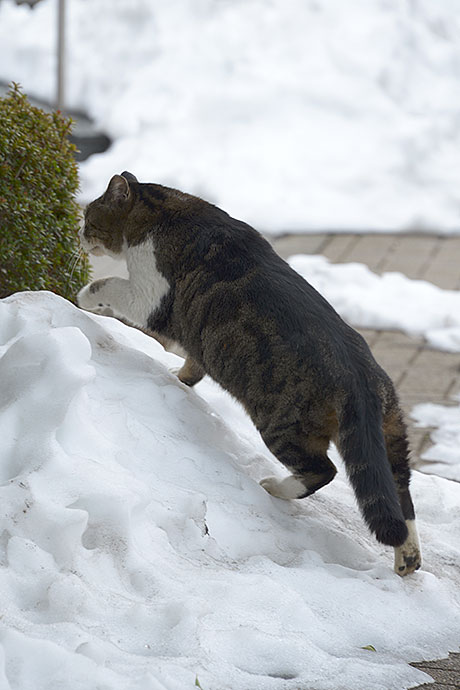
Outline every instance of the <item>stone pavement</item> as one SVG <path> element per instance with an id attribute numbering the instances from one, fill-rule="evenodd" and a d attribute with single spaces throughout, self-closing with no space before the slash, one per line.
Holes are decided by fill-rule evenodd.
<path id="1" fill-rule="evenodd" d="M 316 234 L 312 235 L 286 235 L 273 240 L 273 246 L 284 259 L 296 253 L 322 254 L 334 262 L 358 262 L 366 264 L 375 272 L 400 271 L 410 278 L 427 280 L 445 289 L 460 289 L 460 237 L 452 238 L 423 235 L 395 235 Z M 447 405 L 452 404 L 450 397 L 453 393 L 460 391 L 460 353 L 453 354 L 432 350 L 425 344 L 423 338 L 418 338 L 394 331 L 361 330 L 377 360 L 386 370 L 395 382 L 408 424 L 414 467 L 423 466 L 420 456 L 430 444 L 429 429 L 415 428 L 409 416 L 413 405 L 424 402 L 437 402 Z M 453 653 L 446 659 L 412 664 L 431 676 L 435 682 L 418 686 L 417 690 L 460 690 L 460 653 Z"/>

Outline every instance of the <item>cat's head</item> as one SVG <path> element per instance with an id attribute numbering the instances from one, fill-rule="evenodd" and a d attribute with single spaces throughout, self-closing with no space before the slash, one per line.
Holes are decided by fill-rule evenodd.
<path id="1" fill-rule="evenodd" d="M 96 199 L 87 206 L 84 217 L 84 224 L 80 232 L 80 239 L 83 249 L 89 253 L 99 256 L 105 254 L 115 257 L 120 257 L 123 253 L 125 245 L 125 229 L 127 217 L 133 206 L 134 202 L 133 194 L 129 183 L 138 182 L 134 175 L 128 172 L 123 172 L 122 175 L 114 175 L 103 195 Z"/>

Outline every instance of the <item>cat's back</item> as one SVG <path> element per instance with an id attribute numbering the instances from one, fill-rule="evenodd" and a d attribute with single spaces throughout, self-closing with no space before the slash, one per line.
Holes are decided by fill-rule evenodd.
<path id="1" fill-rule="evenodd" d="M 221 289 L 239 298 L 241 308 L 246 307 L 261 319 L 269 319 L 278 324 L 283 332 L 302 332 L 313 327 L 328 331 L 336 329 L 339 324 L 345 324 L 337 313 L 321 294 L 276 253 L 269 242 L 254 228 L 230 216 L 216 207 L 201 210 L 196 216 L 199 229 L 199 237 L 196 241 L 196 266 L 202 273 L 201 288 L 205 291 L 212 288 L 216 293 Z"/>
<path id="2" fill-rule="evenodd" d="M 278 357 L 312 358 L 323 357 L 327 360 L 340 358 L 344 362 L 354 357 L 369 357 L 369 351 L 361 336 L 347 325 L 328 302 L 278 255 L 267 240 L 251 226 L 230 216 L 219 208 L 203 202 L 190 204 L 187 212 L 176 218 L 176 226 L 183 224 L 186 229 L 177 229 L 187 238 L 177 270 L 182 273 L 176 287 L 182 300 L 181 321 L 187 323 L 186 331 L 202 338 L 204 333 L 223 349 L 223 357 L 233 341 L 256 339 L 261 352 L 269 338 L 271 350 L 276 349 Z"/>

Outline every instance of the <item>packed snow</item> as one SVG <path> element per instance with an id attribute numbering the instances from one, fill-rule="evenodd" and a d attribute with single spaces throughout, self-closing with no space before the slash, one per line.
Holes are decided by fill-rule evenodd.
<path id="1" fill-rule="evenodd" d="M 68 4 L 68 56 L 67 91 L 69 107 L 84 109 L 115 142 L 109 151 L 81 164 L 82 199 L 86 201 L 100 194 L 100 180 L 106 180 L 116 171 L 131 170 L 143 181 L 159 182 L 201 195 L 266 232 L 333 228 L 337 230 L 430 230 L 460 233 L 460 170 L 457 153 L 460 147 L 460 17 L 457 0 L 400 2 L 385 0 L 210 0 L 154 2 L 147 0 L 73 0 Z M 19 81 L 28 93 L 53 101 L 55 88 L 56 0 L 42 0 L 33 11 L 10 0 L 0 2 L 1 79 Z"/>
<path id="2" fill-rule="evenodd" d="M 336 690 L 339 677 L 341 690 L 401 690 L 430 679 L 406 662 L 443 655 L 457 646 L 460 626 L 460 484 L 415 472 L 412 485 L 424 555 L 424 569 L 402 580 L 392 571 L 392 550 L 378 544 L 365 528 L 341 466 L 336 480 L 308 500 L 285 502 L 270 496 L 257 484 L 260 477 L 284 471 L 269 453 L 241 407 L 208 379 L 189 390 L 170 372 L 182 360 L 165 352 L 153 339 L 110 318 L 90 315 L 50 292 L 19 293 L 0 302 L 0 432 L 2 440 L 1 486 L 2 528 L 0 539 L 0 686 L 6 690 L 175 690 L 195 687 L 196 677 L 203 690 L 297 690 L 301 687 Z"/>

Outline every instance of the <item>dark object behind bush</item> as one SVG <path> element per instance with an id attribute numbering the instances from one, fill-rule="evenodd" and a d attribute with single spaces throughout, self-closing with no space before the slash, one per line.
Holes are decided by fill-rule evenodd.
<path id="1" fill-rule="evenodd" d="M 31 105 L 17 86 L 13 85 L 5 98 L 0 99 L 0 299 L 16 291 L 47 289 L 71 300 L 89 279 L 89 266 L 86 258 L 78 258 L 79 243 L 78 239 L 79 211 L 74 197 L 78 187 L 78 175 L 74 155 L 75 148 L 68 138 L 72 122 L 58 113 L 47 113 Z"/>

